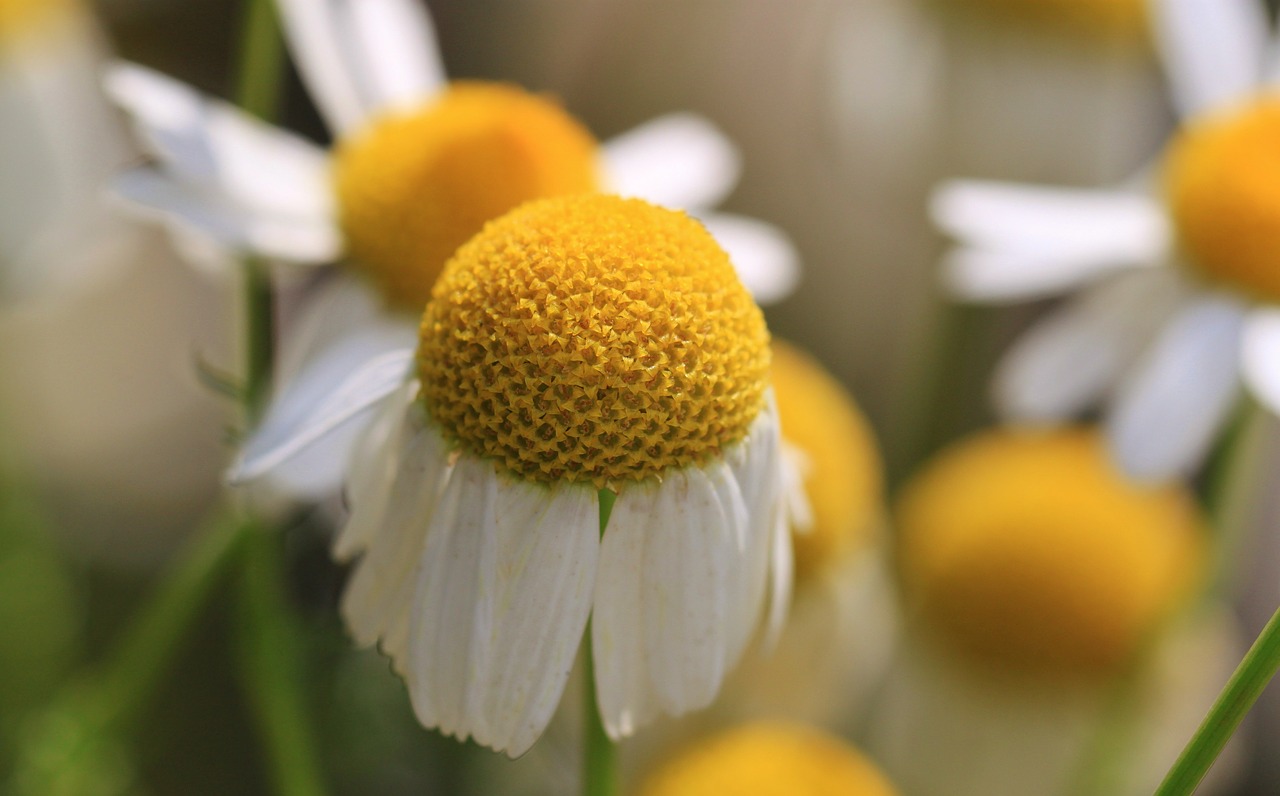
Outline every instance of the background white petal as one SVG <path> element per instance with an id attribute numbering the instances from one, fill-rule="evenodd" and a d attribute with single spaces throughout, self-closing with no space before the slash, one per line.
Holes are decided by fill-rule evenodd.
<path id="1" fill-rule="evenodd" d="M 184 181 L 214 185 L 232 201 L 256 212 L 299 221 L 323 222 L 333 217 L 332 197 L 326 153 L 312 143 L 253 118 L 229 104 L 200 94 L 190 87 L 153 70 L 121 61 L 107 70 L 103 84 L 110 95 L 132 115 L 137 130 L 147 147 Z"/>
<path id="2" fill-rule="evenodd" d="M 729 256 L 741 280 L 759 304 L 766 305 L 782 300 L 791 294 L 797 286 L 800 276 L 799 255 L 792 241 L 780 228 L 762 221 L 742 216 L 719 213 L 707 213 L 699 218 Z"/>
<path id="3" fill-rule="evenodd" d="M 944 183 L 932 193 L 929 211 L 933 220 L 943 231 L 974 248 L 996 252 L 1017 253 L 1049 259 L 1098 259 L 1122 263 L 1151 262 L 1169 250 L 1170 226 L 1161 206 L 1148 196 L 1121 191 L 1060 188 L 981 181 L 954 181 Z"/>
<path id="4" fill-rule="evenodd" d="M 232 252 L 251 252 L 270 258 L 300 264 L 321 264 L 331 262 L 341 252 L 341 241 L 338 232 L 329 219 L 280 216 L 256 213 L 216 191 L 179 180 L 173 176 L 149 167 L 138 167 L 117 175 L 111 185 L 113 194 L 134 211 L 162 221 L 170 228 L 176 240 L 198 248 L 209 247 Z M 206 254 L 200 258 L 202 262 L 216 261 L 228 266 L 235 261 L 230 258 L 213 258 Z"/>
<path id="5" fill-rule="evenodd" d="M 1245 97 L 1257 87 L 1263 75 L 1269 38 L 1269 25 L 1263 4 L 1254 0 L 1151 0 L 1151 12 L 1157 43 L 1171 86 L 1174 101 L 1184 118 L 1216 109 Z"/>
<path id="6" fill-rule="evenodd" d="M 657 118 L 606 142 L 603 147 L 606 188 L 623 196 L 642 198 L 652 203 L 676 209 L 696 209 L 713 207 L 725 199 L 737 184 L 741 168 L 741 157 L 735 145 L 707 119 L 692 113 L 674 113 Z"/>
<path id="7" fill-rule="evenodd" d="M 353 66 L 346 15 L 341 12 L 345 5 L 339 0 L 276 0 L 284 35 L 293 60 L 313 100 L 335 137 L 350 132 L 366 122 L 372 108 L 367 92 Z"/>
<path id="8" fill-rule="evenodd" d="M 1112 450 L 1122 468 L 1136 479 L 1158 481 L 1188 474 L 1199 464 L 1226 420 L 1239 391 L 1240 347 L 1245 315 L 1242 308 L 1232 299 L 1214 296 L 1198 299 L 1182 311 L 1160 336 L 1138 371 L 1124 382 L 1105 422 Z"/>
<path id="9" fill-rule="evenodd" d="M 308 366 L 273 405 L 261 425 L 250 435 L 239 458 L 228 476 L 233 484 L 256 478 L 274 469 L 331 433 L 338 432 L 351 422 L 368 416 L 368 410 L 405 383 L 414 355 L 414 348 L 391 347 L 401 342 L 398 336 L 379 330 L 349 337 Z M 348 459 L 354 439 L 348 436 L 345 452 L 338 461 L 343 466 Z"/>
<path id="10" fill-rule="evenodd" d="M 524 753 L 544 729 L 562 694 L 589 615 L 599 547 L 598 505 L 594 488 L 568 484 L 552 489 L 498 475 L 492 463 L 464 454 L 458 461 L 426 538 L 411 620 L 408 675 L 415 711 L 424 724 L 461 738 L 472 736 L 477 742 L 513 756 Z"/>
<path id="11" fill-rule="evenodd" d="M 1247 320 L 1243 335 L 1242 348 L 1242 375 L 1255 397 L 1273 413 L 1280 414 L 1280 310 L 1266 309 L 1253 311 Z"/>
<path id="12" fill-rule="evenodd" d="M 342 4 L 348 8 L 352 20 L 351 29 L 359 54 L 354 64 L 365 67 L 368 82 L 373 92 L 374 112 L 389 109 L 410 109 L 425 102 L 442 88 L 447 79 L 437 44 L 435 32 L 425 4 L 417 0 L 343 0 Z"/>
<path id="13" fill-rule="evenodd" d="M 1059 421 L 1076 415 L 1103 398 L 1175 309 L 1182 294 L 1180 280 L 1166 269 L 1121 275 L 1075 297 L 1024 333 L 998 363 L 993 382 L 993 396 L 996 409 L 1005 421 L 1037 423 Z"/>

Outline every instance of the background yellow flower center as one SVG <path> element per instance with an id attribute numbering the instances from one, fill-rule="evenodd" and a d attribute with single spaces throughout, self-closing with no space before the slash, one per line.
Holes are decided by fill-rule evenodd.
<path id="1" fill-rule="evenodd" d="M 780 723 L 755 723 L 724 732 L 688 749 L 669 761 L 646 780 L 638 793 L 642 796 L 892 796 L 896 791 L 874 765 L 853 748 L 836 738 L 805 726 Z"/>
<path id="2" fill-rule="evenodd" d="M 1174 487 L 1140 487 L 1124 480 L 1111 463 L 1101 437 L 1090 431 L 1071 429 L 1039 435 L 1005 431 L 984 433 L 943 452 L 906 488 L 899 506 L 900 562 L 907 603 L 960 648 L 1006 670 L 1096 676 L 1110 672 L 1128 660 L 1148 632 L 1183 598 L 1198 577 L 1204 556 L 1201 520 L 1189 495 Z"/>
<path id="3" fill-rule="evenodd" d="M 584 195 L 532 202 L 491 223 L 458 251 L 445 268 L 422 321 L 419 366 L 427 408 L 446 433 L 477 453 L 497 459 L 510 470 L 530 480 L 610 482 L 654 476 L 666 468 L 700 464 L 743 436 L 763 407 L 769 364 L 768 334 L 761 313 L 737 277 L 729 259 L 701 224 L 682 213 L 611 196 Z"/>
<path id="4" fill-rule="evenodd" d="M 1067 32 L 1109 37 L 1119 35 L 1137 40 L 1144 37 L 1147 29 L 1147 0 L 958 0 L 946 0 L 953 5 L 978 5 L 1011 17 L 1024 19 Z"/>
<path id="5" fill-rule="evenodd" d="M 377 281 L 393 304 L 420 312 L 445 261 L 487 222 L 531 199 L 593 191 L 599 186 L 597 144 L 589 132 L 551 100 L 502 83 L 457 82 L 417 113 L 384 117 L 337 147 L 334 167 L 340 224 L 353 262 Z"/>
<path id="6" fill-rule="evenodd" d="M 772 381 L 784 439 L 803 456 L 804 487 L 813 512 L 813 526 L 809 532 L 793 535 L 797 576 L 801 580 L 867 542 L 880 507 L 882 484 L 882 468 L 874 437 L 852 397 L 817 361 L 794 347 L 775 339 L 772 346 Z"/>
<path id="7" fill-rule="evenodd" d="M 1193 121 L 1175 138 L 1167 157 L 1166 171 L 1168 200 L 1178 235 L 1192 265 L 1212 280 L 1224 282 L 1264 299 L 1280 302 L 1280 99 L 1268 97 L 1231 112 Z"/>
<path id="8" fill-rule="evenodd" d="M 75 4 L 70 0 L 0 0 L 0 43 L 11 43 L 24 37 L 37 34 L 43 26 L 75 10 Z"/>

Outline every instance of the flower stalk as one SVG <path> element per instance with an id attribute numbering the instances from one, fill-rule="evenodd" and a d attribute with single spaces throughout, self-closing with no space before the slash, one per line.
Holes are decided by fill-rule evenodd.
<path id="1" fill-rule="evenodd" d="M 584 681 L 585 699 L 583 792 L 584 796 L 615 796 L 618 792 L 617 761 L 616 748 L 604 729 L 596 696 L 594 665 L 591 641 L 591 629 L 588 623 L 584 644 L 585 650 Z M 605 488 L 599 491 L 599 513 L 600 535 L 604 535 L 617 495 Z"/>

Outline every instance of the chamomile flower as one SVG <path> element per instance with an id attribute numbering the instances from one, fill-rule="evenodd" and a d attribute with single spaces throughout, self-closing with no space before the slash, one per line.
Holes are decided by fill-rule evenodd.
<path id="1" fill-rule="evenodd" d="M 732 190 L 739 172 L 739 155 L 731 143 L 703 118 L 685 112 L 662 117 L 602 145 L 554 100 L 508 84 L 446 80 L 429 19 L 418 0 L 283 0 L 278 5 L 294 58 L 337 142 L 330 153 L 291 133 L 259 122 L 176 81 L 137 65 L 121 64 L 107 74 L 107 89 L 131 116 L 158 163 L 121 175 L 116 191 L 140 209 L 163 218 L 198 262 L 226 265 L 225 251 L 252 253 L 293 265 L 327 268 L 340 259 L 342 275 L 317 292 L 307 327 L 327 330 L 336 345 L 321 345 L 304 333 L 288 330 L 283 344 L 304 353 L 289 357 L 304 363 L 278 376 L 273 413 L 297 416 L 315 408 L 323 398 L 310 386 L 331 373 L 349 371 L 375 347 L 388 352 L 412 340 L 414 322 L 447 258 L 487 222 L 527 200 L 594 191 L 615 192 L 694 212 L 730 252 L 742 278 L 761 302 L 789 294 L 797 278 L 797 256 L 786 236 L 763 221 L 708 211 Z M 329 442 L 330 455 L 301 461 L 277 476 L 278 485 L 304 498 L 332 493 L 352 432 Z M 335 332 L 335 317 L 345 319 L 341 335 Z"/>
<path id="2" fill-rule="evenodd" d="M 959 796 L 1061 791 L 1087 750 L 1117 677 L 1136 665 L 1132 751 L 1134 788 L 1119 791 L 1150 794 L 1236 661 L 1235 638 L 1222 610 L 1184 611 L 1204 575 L 1207 549 L 1204 522 L 1190 493 L 1179 486 L 1143 486 L 1127 480 L 1110 459 L 1100 435 L 1091 429 L 1072 428 L 1043 433 L 1004 430 L 983 432 L 943 452 L 905 487 L 895 517 L 901 582 L 909 625 L 906 641 L 870 725 L 876 728 L 871 746 L 891 774 L 913 792 Z"/>
<path id="3" fill-rule="evenodd" d="M 357 643 L 380 645 L 406 679 L 416 713 L 424 725 L 516 755 L 528 749 L 553 715 L 590 616 L 597 696 L 607 732 L 620 738 L 660 714 L 678 714 L 708 705 L 754 632 L 767 603 L 773 623 L 785 615 L 791 564 L 777 417 L 768 388 L 769 348 L 763 317 L 724 253 L 701 224 L 684 214 L 617 197 L 590 194 L 531 202 L 489 224 L 450 259 L 422 319 L 414 374 L 407 374 L 412 350 L 376 358 L 334 391 L 329 407 L 290 426 L 277 449 L 244 461 L 240 477 L 257 475 L 380 398 L 381 407 L 351 461 L 349 493 L 353 513 L 334 545 L 338 558 L 360 557 L 343 600 L 343 612 Z M 607 528 L 599 528 L 601 489 L 617 494 Z"/>
<path id="4" fill-rule="evenodd" d="M 813 728 L 798 724 L 761 722 L 740 726 L 705 739 L 672 758 L 648 777 L 638 791 L 639 796 L 813 796 L 894 796 L 897 790 L 872 762 L 844 741 Z"/>
<path id="5" fill-rule="evenodd" d="M 996 302 L 1035 298 L 1082 288 L 1081 292 L 1020 340 L 1000 364 L 994 387 L 998 409 L 1009 420 L 1033 423 L 1058 422 L 1100 402 L 1108 403 L 1106 425 L 1111 447 L 1126 471 L 1138 478 L 1159 480 L 1193 470 L 1208 449 L 1235 403 L 1241 378 L 1271 410 L 1280 410 L 1280 192 L 1270 192 L 1280 167 L 1270 148 L 1280 137 L 1280 103 L 1270 87 L 1268 25 L 1261 6 L 1251 0 L 1162 0 L 1152 11 L 1176 103 L 1186 118 L 1165 154 L 1162 189 L 1147 191 L 1149 179 L 1115 190 L 1062 189 L 963 181 L 943 186 L 934 197 L 933 214 L 940 226 L 963 243 L 944 263 L 947 287 L 966 300 Z"/>

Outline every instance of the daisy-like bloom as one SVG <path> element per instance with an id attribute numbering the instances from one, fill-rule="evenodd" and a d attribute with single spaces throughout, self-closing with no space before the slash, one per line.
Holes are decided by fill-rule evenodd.
<path id="1" fill-rule="evenodd" d="M 705 739 L 672 758 L 646 779 L 638 791 L 639 796 L 799 796 L 894 796 L 898 791 L 870 760 L 840 739 L 804 725 L 784 723 L 761 722 L 740 726 Z"/>
<path id="2" fill-rule="evenodd" d="M 878 679 L 892 649 L 895 626 L 892 592 L 879 545 L 883 523 L 883 467 L 872 431 L 851 395 L 817 360 L 794 346 L 775 339 L 772 346 L 772 383 L 786 453 L 796 464 L 787 471 L 801 476 L 803 482 L 788 493 L 806 498 L 804 504 L 792 507 L 795 585 L 791 608 L 781 636 L 749 654 L 731 679 L 721 703 L 727 714 L 784 716 L 822 723 L 848 718 L 866 689 Z"/>
<path id="3" fill-rule="evenodd" d="M 1180 612 L 1198 587 L 1208 560 L 1205 527 L 1192 496 L 1180 486 L 1144 486 L 1127 480 L 1110 459 L 1100 435 L 1092 429 L 1073 428 L 1044 433 L 1001 430 L 981 433 L 945 451 L 906 486 L 896 513 L 901 581 L 909 623 L 908 638 L 871 723 L 877 730 L 871 747 L 902 786 L 919 793 L 1004 794 L 1057 791 L 1074 773 L 1093 737 L 1117 676 L 1136 665 L 1131 682 L 1144 684 L 1134 695 L 1134 769 L 1124 773 L 1139 783 L 1133 792 L 1151 792 L 1231 670 L 1237 647 L 1221 612 Z"/>
<path id="4" fill-rule="evenodd" d="M 336 342 L 319 344 L 305 331 L 286 330 L 284 344 L 301 352 L 288 358 L 306 362 L 277 375 L 273 413 L 296 416 L 316 408 L 335 378 L 345 375 L 373 349 L 393 350 L 412 340 L 414 325 L 447 258 L 487 222 L 527 200 L 599 190 L 631 196 L 696 213 L 727 250 L 745 283 L 763 303 L 789 294 L 797 278 L 797 255 L 785 235 L 762 221 L 708 211 L 731 191 L 739 175 L 739 153 L 721 133 L 699 116 L 683 113 L 662 117 L 602 145 L 555 101 L 509 84 L 446 80 L 430 22 L 419 0 L 281 0 L 278 5 L 295 62 L 337 141 L 331 153 L 174 81 L 137 65 L 119 65 L 106 76 L 107 89 L 130 114 L 157 163 L 121 175 L 116 190 L 139 208 L 163 218 L 200 261 L 227 262 L 208 251 L 252 253 L 295 266 L 328 267 L 341 257 L 345 267 L 309 304 L 303 328 L 327 329 Z M 329 454 L 278 473 L 279 485 L 302 497 L 325 495 L 336 489 L 340 463 L 353 435 L 329 443 Z"/>
<path id="5" fill-rule="evenodd" d="M 1123 468 L 1135 477 L 1158 480 L 1191 471 L 1205 455 L 1236 402 L 1241 378 L 1268 408 L 1280 408 L 1280 226 L 1280 174 L 1271 146 L 1280 139 L 1280 101 L 1269 89 L 1267 23 L 1261 5 L 1250 0 L 1163 0 L 1152 10 L 1175 98 L 1186 120 L 1165 154 L 1160 190 L 1147 191 L 1147 178 L 1115 190 L 1058 189 L 967 181 L 946 185 L 934 196 L 933 217 L 964 244 L 944 262 L 947 287 L 961 299 L 991 302 L 1014 301 L 1082 290 L 1020 340 L 1001 363 L 993 389 L 999 410 L 1008 420 L 1031 423 L 1057 422 L 1105 401 L 1108 439 Z"/>
<path id="6" fill-rule="evenodd" d="M 767 602 L 773 623 L 786 614 L 791 563 L 777 416 L 768 389 L 769 347 L 762 315 L 712 236 L 686 214 L 608 195 L 584 195 L 531 202 L 488 225 L 450 259 L 422 318 L 414 376 L 404 375 L 412 352 L 377 358 L 337 392 L 350 400 L 330 413 L 301 419 L 263 459 L 273 463 L 334 426 L 334 422 L 388 394 L 350 464 L 351 517 L 335 543 L 338 558 L 360 556 L 342 606 L 357 643 L 379 644 L 405 678 L 422 724 L 517 756 L 537 740 L 559 699 L 590 616 L 596 690 L 605 729 L 616 739 L 661 714 L 678 714 L 708 705 L 754 632 Z M 601 489 L 617 494 L 607 528 L 599 528 Z M 247 459 L 242 476 L 267 469 L 262 461 Z"/>

